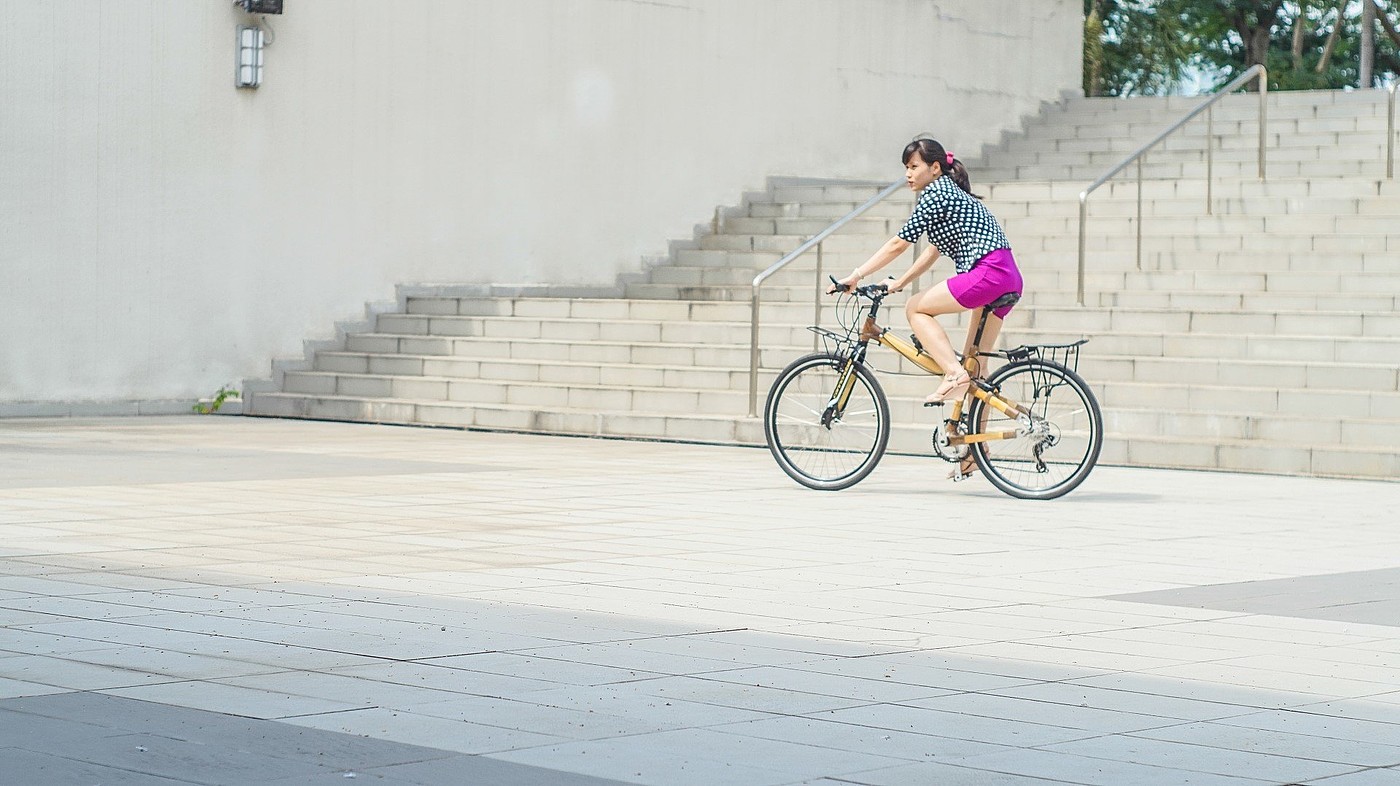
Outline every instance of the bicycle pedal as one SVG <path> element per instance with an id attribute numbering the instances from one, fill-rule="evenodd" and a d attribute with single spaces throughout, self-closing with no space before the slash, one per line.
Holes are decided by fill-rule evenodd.
<path id="1" fill-rule="evenodd" d="M 923 403 L 923 407 L 928 408 L 940 408 L 947 402 L 941 401 L 936 401 L 932 402 L 926 401 Z"/>

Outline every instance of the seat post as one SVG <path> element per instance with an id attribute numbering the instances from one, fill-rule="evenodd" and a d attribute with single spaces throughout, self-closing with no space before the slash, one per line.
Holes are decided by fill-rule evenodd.
<path id="1" fill-rule="evenodd" d="M 989 316 L 993 310 L 989 304 L 980 310 L 977 327 L 972 343 L 965 354 L 971 354 L 980 349 L 984 330 Z"/>
<path id="2" fill-rule="evenodd" d="M 1014 292 L 1008 292 L 980 309 L 976 331 L 964 352 L 964 366 L 970 356 L 978 363 L 980 369 L 980 360 L 977 356 L 980 352 L 983 335 L 988 318 L 996 309 L 1016 304 L 1020 300 L 1020 295 Z"/>

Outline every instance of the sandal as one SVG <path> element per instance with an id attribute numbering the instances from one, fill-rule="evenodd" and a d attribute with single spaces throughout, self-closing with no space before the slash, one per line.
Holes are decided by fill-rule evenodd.
<path id="1" fill-rule="evenodd" d="M 980 467 L 976 463 L 971 453 L 961 460 L 958 466 L 954 469 L 949 471 L 948 478 L 955 482 L 959 482 L 972 476 L 973 473 L 980 471 Z"/>
<path id="2" fill-rule="evenodd" d="M 925 399 L 925 404 L 936 404 L 946 401 L 959 399 L 965 396 L 971 383 L 971 378 L 965 369 L 960 369 L 955 373 L 950 372 L 945 376 L 943 382 L 936 391 Z"/>

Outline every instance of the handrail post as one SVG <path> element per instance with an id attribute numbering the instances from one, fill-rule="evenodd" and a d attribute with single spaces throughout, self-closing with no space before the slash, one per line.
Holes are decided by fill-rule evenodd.
<path id="1" fill-rule="evenodd" d="M 823 257 L 823 243 L 819 243 L 816 248 L 817 269 L 816 276 L 816 287 L 814 291 L 814 310 L 813 325 L 821 325 L 821 303 L 824 262 Z M 820 339 L 819 335 L 813 332 L 813 352 L 817 350 Z"/>
<path id="2" fill-rule="evenodd" d="M 1394 157 L 1396 132 L 1395 123 L 1397 90 L 1400 86 L 1400 82 L 1395 82 L 1389 88 L 1387 131 L 1387 179 L 1394 178 Z"/>
<path id="3" fill-rule="evenodd" d="M 759 290 L 756 285 L 752 290 L 751 303 L 751 347 L 749 369 L 749 417 L 757 417 L 757 376 L 759 353 L 758 347 L 759 325 L 759 307 L 760 303 Z"/>
<path id="4" fill-rule="evenodd" d="M 1136 231 L 1136 266 L 1138 270 L 1142 271 L 1142 226 L 1143 218 L 1142 205 L 1143 175 L 1143 163 L 1145 156 L 1138 158 L 1137 165 L 1137 185 L 1136 194 L 1137 208 Z"/>
<path id="5" fill-rule="evenodd" d="M 1267 96 L 1268 92 L 1267 81 L 1267 69 L 1261 65 L 1259 75 L 1259 93 L 1260 97 L 1259 112 L 1259 139 L 1258 162 L 1258 175 L 1260 180 L 1266 180 L 1266 151 L 1267 129 Z"/>
<path id="6" fill-rule="evenodd" d="M 1079 232 L 1078 255 L 1077 286 L 1077 303 L 1081 306 L 1085 305 L 1085 261 L 1086 227 L 1088 190 L 1079 194 Z"/>
<path id="7" fill-rule="evenodd" d="M 1207 161 L 1206 194 L 1206 210 L 1208 215 L 1213 215 L 1213 104 L 1207 111 L 1207 132 L 1206 141 Z"/>

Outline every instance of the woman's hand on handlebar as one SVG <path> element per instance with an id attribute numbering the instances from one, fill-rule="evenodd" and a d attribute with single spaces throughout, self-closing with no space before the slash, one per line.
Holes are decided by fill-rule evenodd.
<path id="1" fill-rule="evenodd" d="M 828 276 L 832 284 L 826 290 L 826 294 L 830 295 L 839 292 L 844 292 L 851 291 L 860 280 L 853 275 L 841 280 L 837 280 L 834 276 Z"/>
<path id="2" fill-rule="evenodd" d="M 852 292 L 870 298 L 874 293 L 885 294 L 890 293 L 889 282 L 895 280 L 891 278 L 885 282 L 863 286 L 858 286 L 849 279 L 837 280 L 832 276 L 828 276 L 832 284 L 826 289 L 827 295 L 839 292 Z"/>

